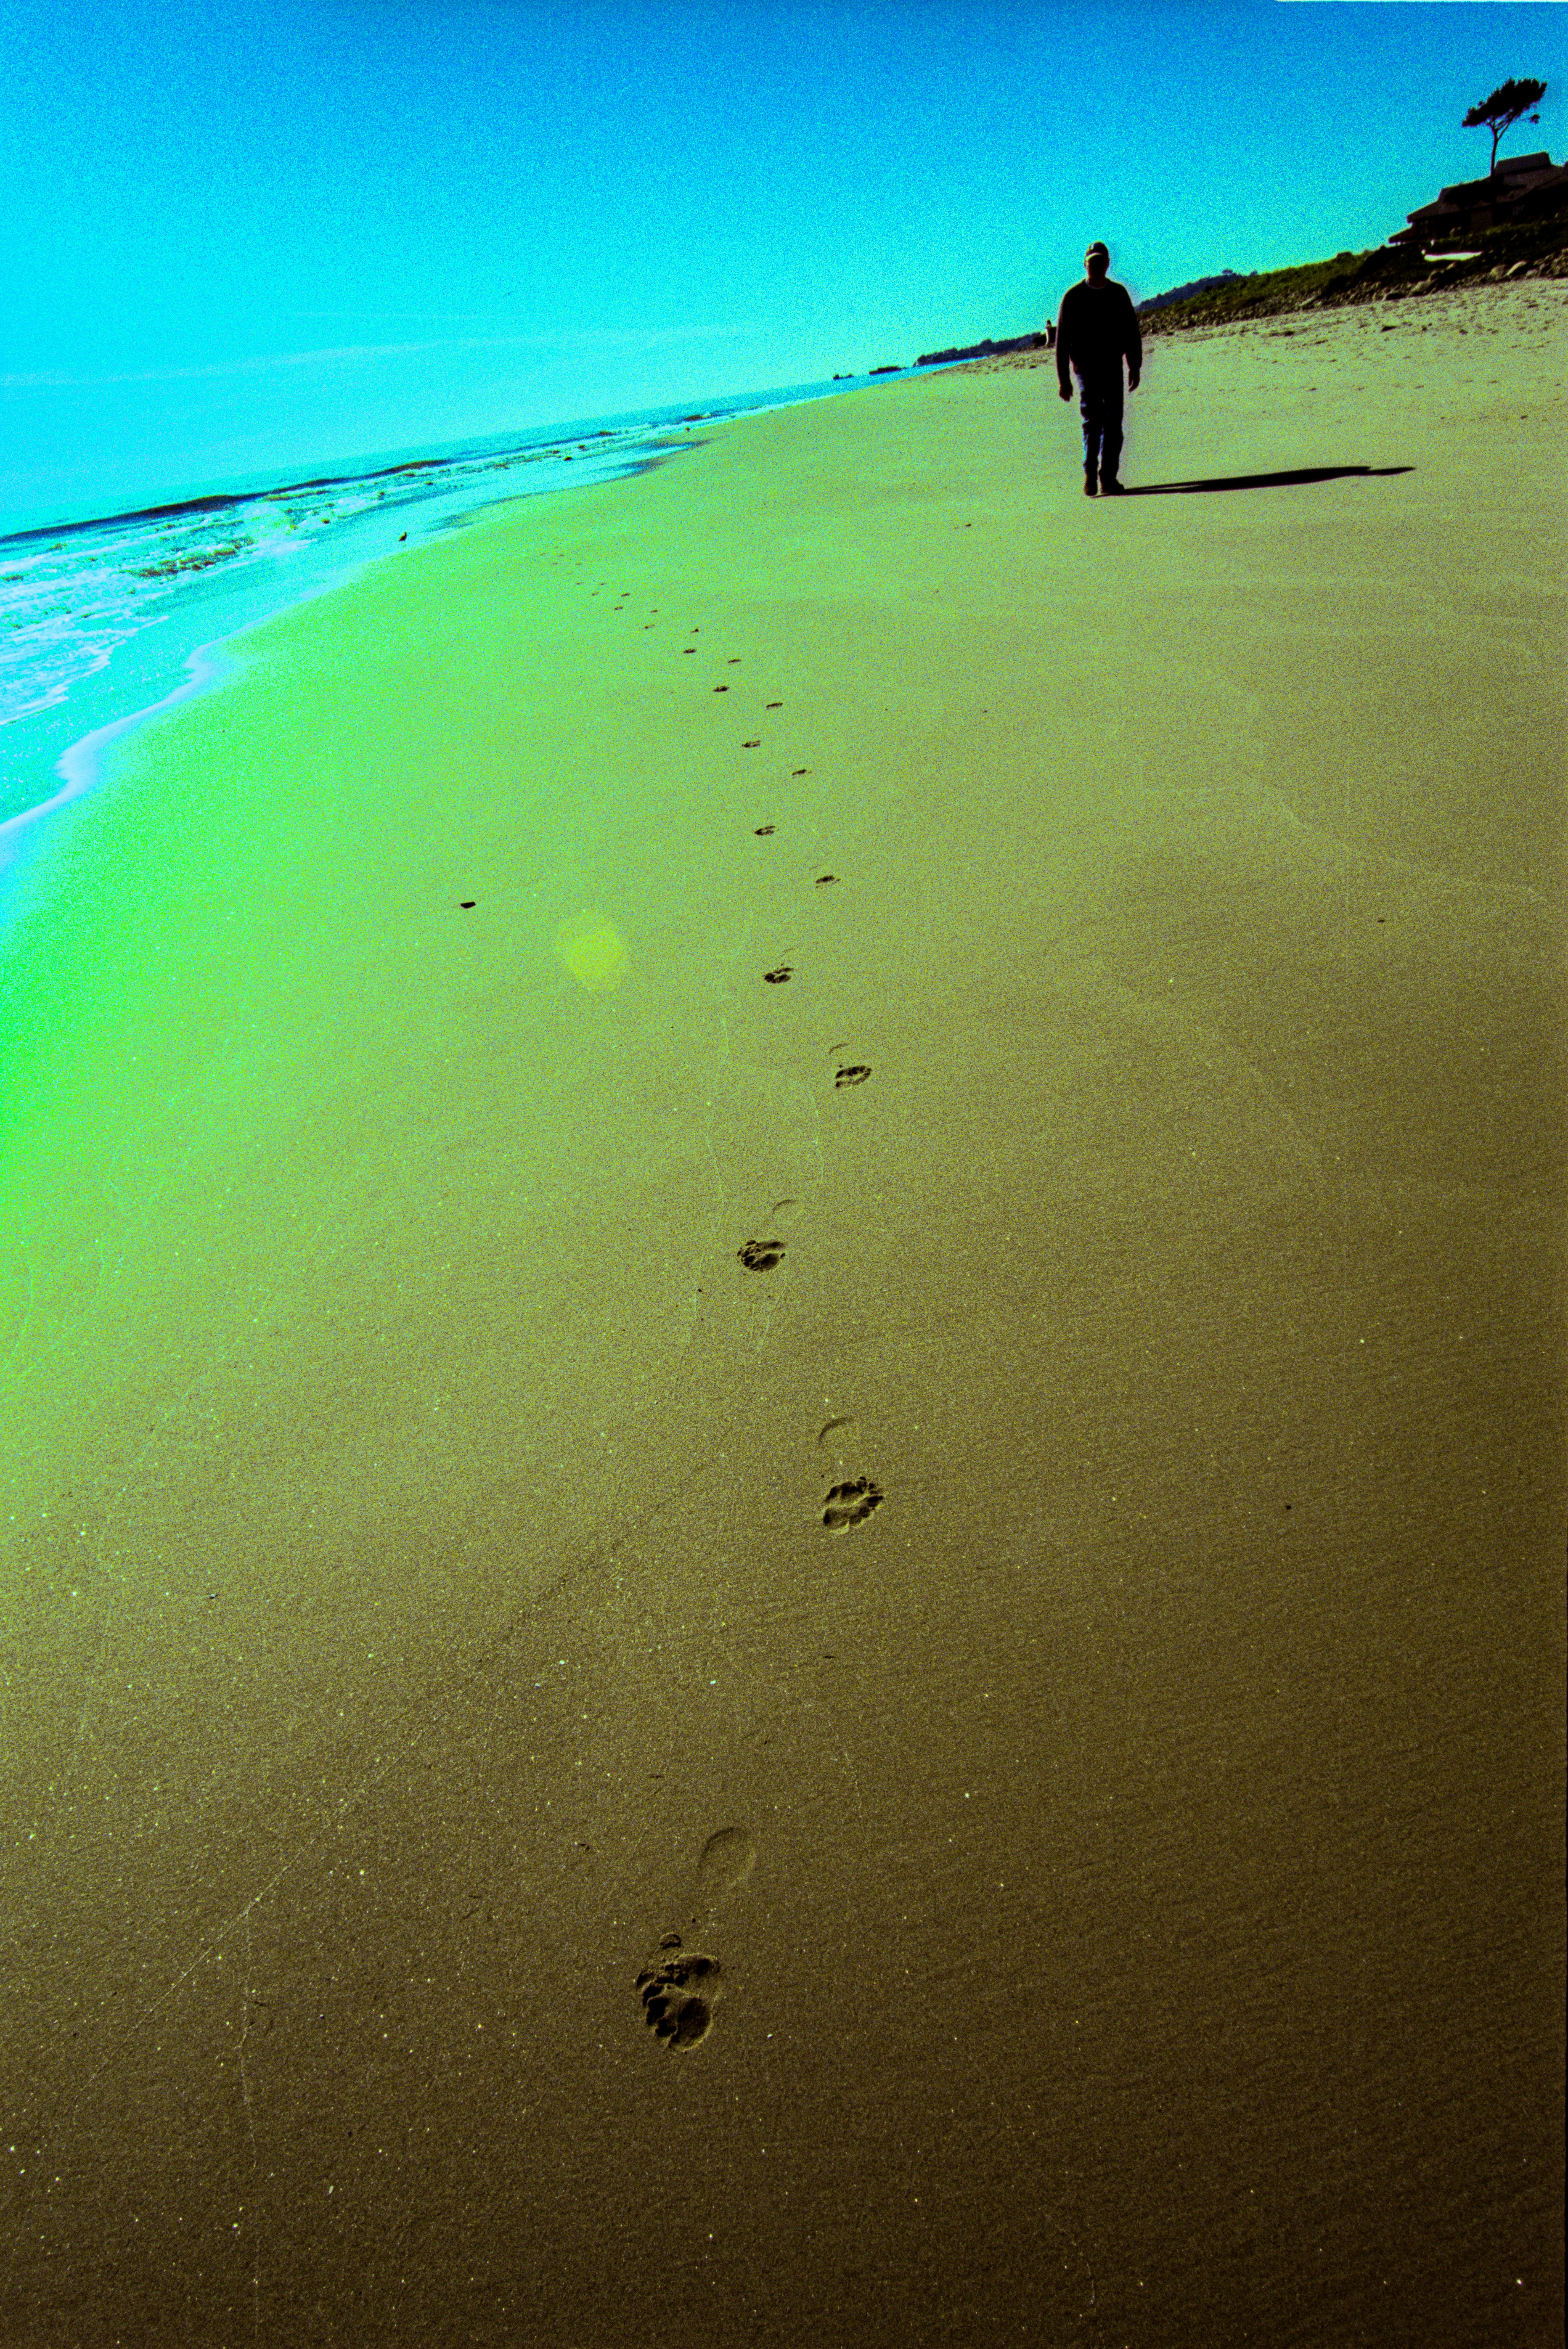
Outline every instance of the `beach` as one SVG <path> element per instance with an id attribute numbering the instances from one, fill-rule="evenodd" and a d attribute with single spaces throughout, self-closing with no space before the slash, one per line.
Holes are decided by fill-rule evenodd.
<path id="1" fill-rule="evenodd" d="M 703 429 L 638 478 L 503 508 L 248 635 L 225 681 L 125 741 L 101 785 L 38 827 L 0 942 L 6 1221 L 6 2166 L 0 2339 L 22 2344 L 449 2342 L 635 2349 L 670 2334 L 732 2344 L 1537 2344 L 1560 2339 L 1563 1068 L 1563 290 L 1526 284 L 1150 343 L 1116 502 L 1082 498 L 1076 423 L 1043 351 Z M 1177 486 L 1335 467 L 1366 471 L 1231 491 Z"/>

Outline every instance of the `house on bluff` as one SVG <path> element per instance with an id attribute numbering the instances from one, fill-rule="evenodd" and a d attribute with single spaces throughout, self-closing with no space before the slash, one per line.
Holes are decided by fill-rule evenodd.
<path id="1" fill-rule="evenodd" d="M 1438 199 L 1407 215 L 1408 225 L 1387 239 L 1388 244 L 1438 253 L 1469 246 L 1482 231 L 1538 216 L 1568 190 L 1568 165 L 1553 166 L 1547 151 L 1501 160 L 1491 176 L 1442 189 Z"/>

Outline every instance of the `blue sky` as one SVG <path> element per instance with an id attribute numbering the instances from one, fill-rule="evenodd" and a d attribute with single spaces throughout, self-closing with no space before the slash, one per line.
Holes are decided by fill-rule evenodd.
<path id="1" fill-rule="evenodd" d="M 251 472 L 857 371 L 951 342 L 1024 332 L 1052 316 L 1090 237 L 1103 236 L 1137 298 L 1221 267 L 1269 268 L 1379 243 L 1442 183 L 1485 171 L 1489 136 L 1459 128 L 1464 110 L 1511 75 L 1548 80 L 1540 126 L 1519 125 L 1501 151 L 1563 150 L 1563 8 L 1461 0 L 6 0 L 0 96 L 0 517 L 11 522 L 170 495 Z"/>

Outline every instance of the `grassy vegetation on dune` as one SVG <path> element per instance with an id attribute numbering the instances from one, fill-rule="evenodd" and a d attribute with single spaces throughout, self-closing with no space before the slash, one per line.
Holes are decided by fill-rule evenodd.
<path id="1" fill-rule="evenodd" d="M 1321 298 L 1326 286 L 1367 256 L 1345 254 L 1331 260 L 1266 273 L 1252 274 L 1143 315 L 1139 323 L 1145 336 L 1232 323 L 1242 318 L 1301 307 L 1314 297 Z"/>

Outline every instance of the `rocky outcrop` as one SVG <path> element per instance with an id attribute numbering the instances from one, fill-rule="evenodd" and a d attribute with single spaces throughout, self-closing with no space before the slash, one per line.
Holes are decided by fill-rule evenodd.
<path id="1" fill-rule="evenodd" d="M 1432 291 L 1533 277 L 1560 278 L 1568 274 L 1568 169 L 1549 166 L 1550 176 L 1538 176 L 1510 198 L 1511 218 L 1471 229 L 1468 238 L 1396 239 L 1363 254 L 1342 253 L 1328 261 L 1241 278 L 1160 309 L 1143 318 L 1144 332 L 1151 336 L 1231 326 L 1295 312 L 1407 299 Z M 1454 206 L 1450 218 L 1476 218 Z M 1524 158 L 1533 167 L 1542 159 Z"/>
<path id="2" fill-rule="evenodd" d="M 1407 215 L 1407 225 L 1389 237 L 1388 245 L 1436 253 L 1466 245 L 1490 230 L 1537 221 L 1552 213 L 1568 190 L 1568 166 L 1554 166 L 1545 150 L 1532 155 L 1504 159 L 1489 177 L 1441 189 L 1438 198 Z"/>

